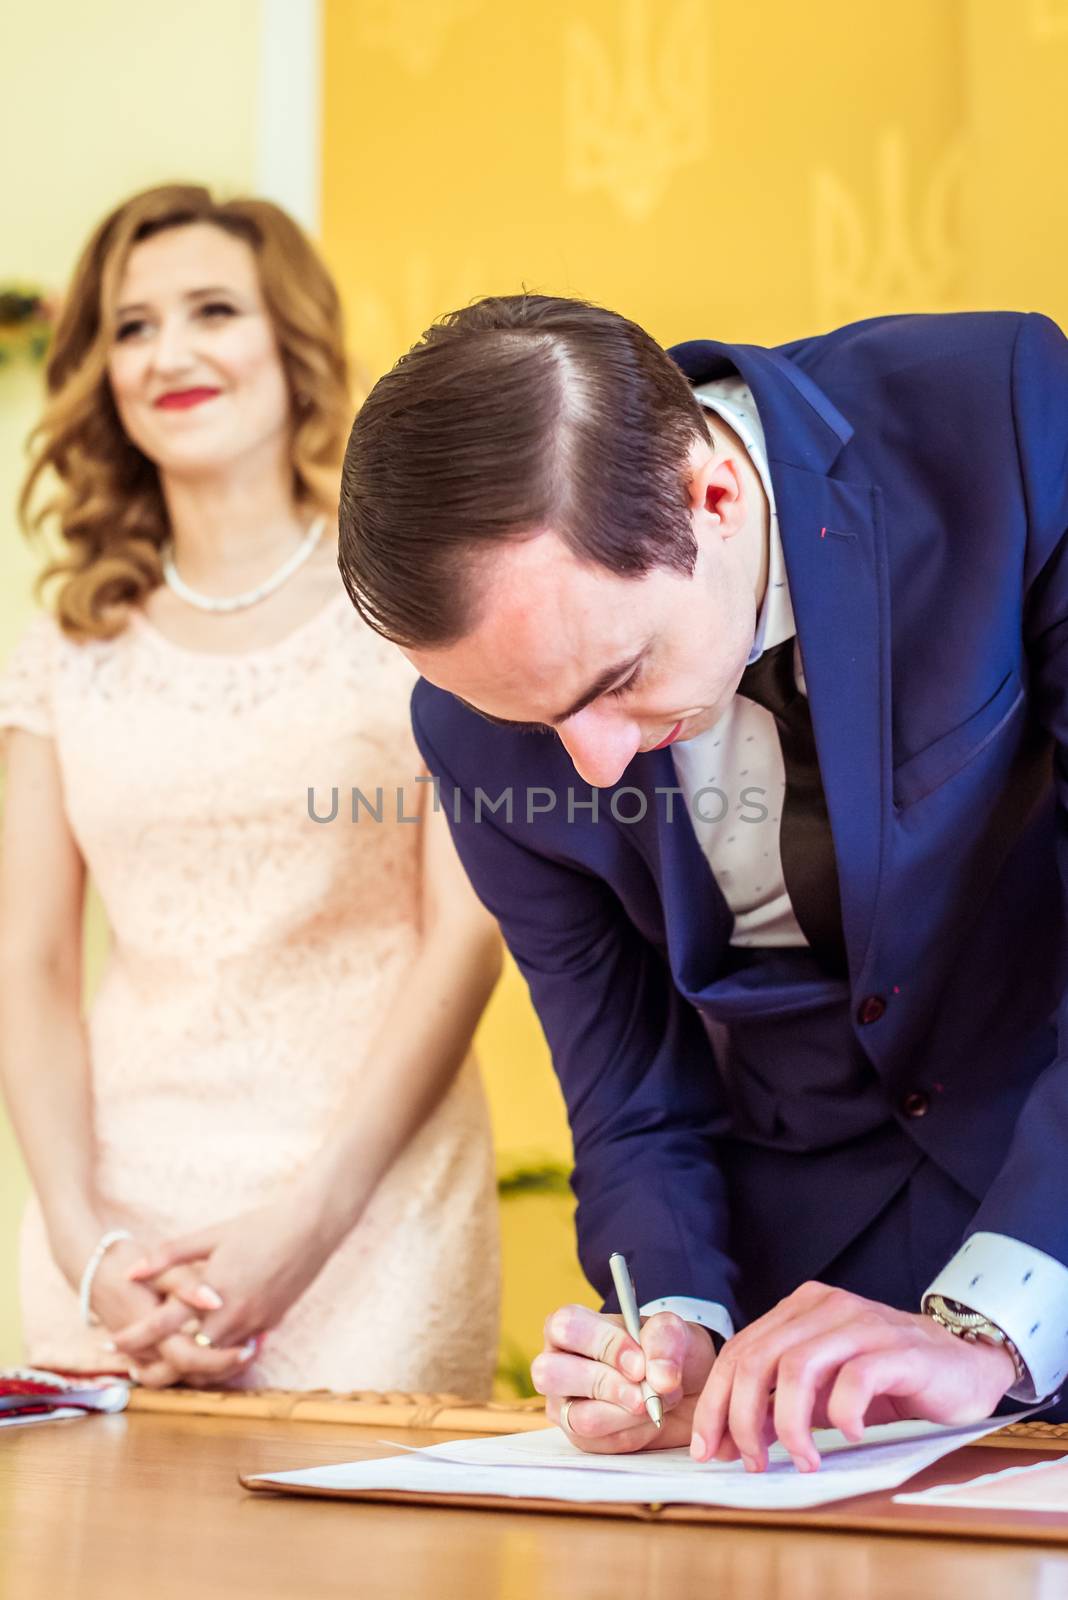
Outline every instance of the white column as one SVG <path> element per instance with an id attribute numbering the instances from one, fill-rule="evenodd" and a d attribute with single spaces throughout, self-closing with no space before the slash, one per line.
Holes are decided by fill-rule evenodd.
<path id="1" fill-rule="evenodd" d="M 262 12 L 258 95 L 256 193 L 281 205 L 313 235 L 318 231 L 320 215 L 321 0 L 261 0 Z"/>

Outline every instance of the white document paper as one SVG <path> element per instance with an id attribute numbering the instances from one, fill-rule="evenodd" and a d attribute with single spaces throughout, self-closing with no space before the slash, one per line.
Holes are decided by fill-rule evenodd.
<path id="1" fill-rule="evenodd" d="M 8 1415 L 0 1414 L 0 1428 L 9 1427 L 31 1426 L 40 1423 L 68 1420 L 87 1417 L 92 1413 L 80 1408 L 62 1407 L 29 1414 L 14 1414 Z"/>
<path id="2" fill-rule="evenodd" d="M 576 1449 L 557 1428 L 486 1439 L 463 1439 L 388 1458 L 261 1475 L 254 1482 L 326 1490 L 404 1490 L 434 1494 L 482 1495 L 579 1503 L 696 1504 L 744 1509 L 802 1509 L 896 1487 L 957 1448 L 1030 1413 L 1026 1412 L 961 1427 L 907 1421 L 870 1428 L 861 1444 L 851 1444 L 838 1430 L 817 1430 L 813 1438 L 824 1461 L 818 1473 L 799 1473 L 781 1446 L 772 1446 L 768 1469 L 761 1474 L 748 1474 L 739 1463 L 694 1463 L 685 1449 L 654 1451 L 619 1457 L 589 1456 Z"/>
<path id="3" fill-rule="evenodd" d="M 916 1493 L 895 1495 L 895 1502 L 918 1505 L 959 1507 L 970 1509 L 1003 1510 L 1068 1514 L 1068 1456 L 1055 1458 L 1028 1466 L 1010 1468 L 978 1477 L 966 1483 L 938 1486 Z"/>

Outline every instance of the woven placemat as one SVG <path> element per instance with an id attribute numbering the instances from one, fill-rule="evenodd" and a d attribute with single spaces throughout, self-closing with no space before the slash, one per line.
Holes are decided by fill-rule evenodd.
<path id="1" fill-rule="evenodd" d="M 345 1394 L 328 1391 L 239 1390 L 211 1391 L 177 1388 L 154 1390 L 133 1387 L 128 1409 L 135 1412 L 323 1422 L 375 1426 L 433 1429 L 455 1433 L 508 1433 L 534 1430 L 546 1426 L 543 1398 L 511 1401 L 470 1401 L 458 1395 L 360 1391 Z"/>
<path id="2" fill-rule="evenodd" d="M 1037 1449 L 1047 1449 L 1052 1451 L 1068 1449 L 1068 1424 L 1051 1423 L 1038 1421 L 1008 1425 L 995 1433 L 975 1442 L 980 1445 L 1011 1448 L 1021 1446 Z"/>
<path id="3" fill-rule="evenodd" d="M 459 1433 L 507 1434 L 545 1428 L 544 1400 L 540 1397 L 511 1401 L 469 1401 L 458 1395 L 360 1391 L 345 1394 L 325 1391 L 243 1390 L 207 1391 L 178 1388 L 155 1390 L 133 1387 L 128 1409 L 133 1412 L 310 1421 L 353 1425 L 420 1428 Z M 982 1446 L 1021 1447 L 1055 1450 L 1068 1450 L 1068 1425 L 1037 1421 L 1010 1425 L 976 1442 Z"/>

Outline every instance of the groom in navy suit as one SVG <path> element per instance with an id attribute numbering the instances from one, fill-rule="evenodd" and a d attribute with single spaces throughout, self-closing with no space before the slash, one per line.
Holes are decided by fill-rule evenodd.
<path id="1" fill-rule="evenodd" d="M 697 340 L 666 353 L 630 321 L 580 302 L 520 295 L 483 301 L 438 323 L 374 390 L 356 419 L 345 462 L 340 568 L 356 608 L 420 668 L 413 724 L 471 880 L 501 924 L 543 1023 L 572 1119 L 580 1258 L 606 1309 L 562 1308 L 550 1316 L 534 1379 L 574 1443 L 594 1452 L 688 1443 L 697 1459 L 739 1457 L 758 1471 L 776 1433 L 804 1471 L 818 1464 L 810 1429 L 827 1420 L 854 1436 L 876 1419 L 979 1419 L 1003 1401 L 1052 1397 L 1068 1372 L 1068 1064 L 1063 1033 L 1065 770 L 1068 711 L 1068 344 L 1044 317 L 990 314 L 882 318 L 774 349 Z M 608 1255 L 627 1253 L 647 1316 L 638 1346 L 612 1316 Z M 643 1373 L 665 1398 L 660 1434 L 641 1407 Z"/>

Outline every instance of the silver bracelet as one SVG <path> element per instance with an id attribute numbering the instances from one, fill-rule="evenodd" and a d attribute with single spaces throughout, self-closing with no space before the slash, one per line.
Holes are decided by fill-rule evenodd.
<path id="1" fill-rule="evenodd" d="M 105 1255 L 112 1245 L 125 1240 L 132 1240 L 133 1235 L 125 1229 L 113 1229 L 105 1233 L 98 1242 L 88 1260 L 80 1280 L 79 1293 L 79 1302 L 81 1317 L 86 1326 L 91 1327 L 98 1325 L 99 1319 L 91 1309 L 91 1293 L 96 1274 Z"/>

